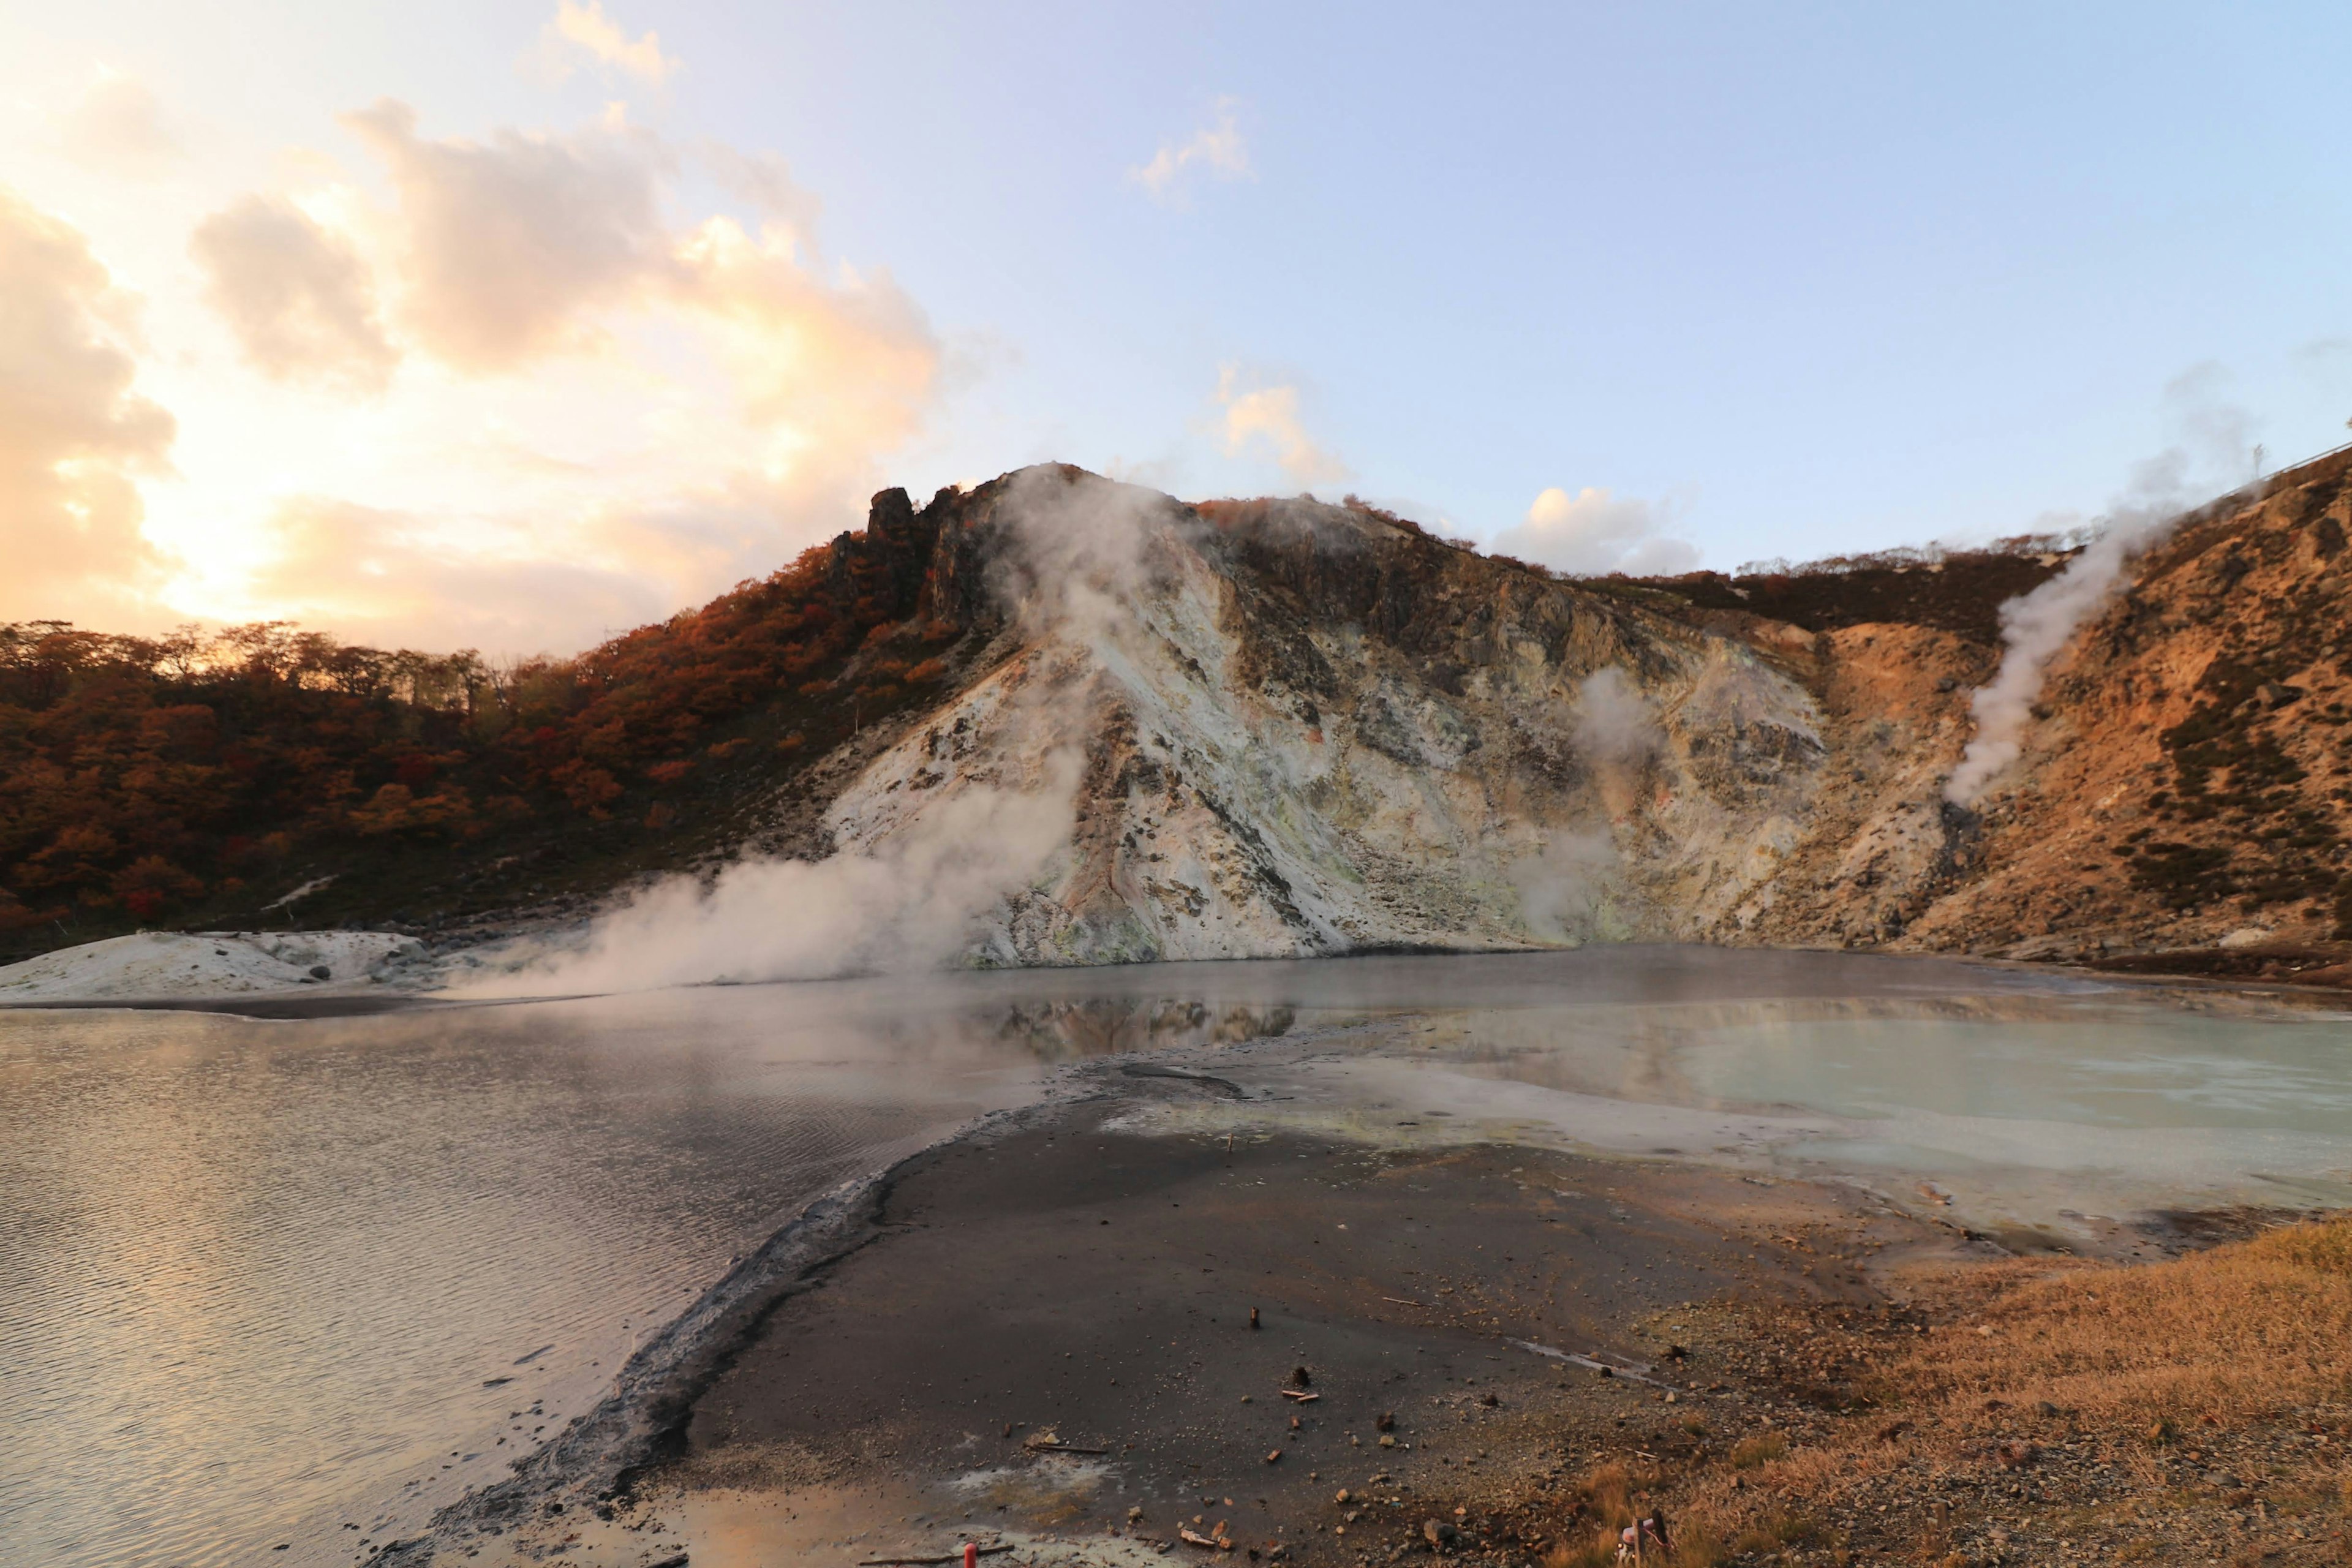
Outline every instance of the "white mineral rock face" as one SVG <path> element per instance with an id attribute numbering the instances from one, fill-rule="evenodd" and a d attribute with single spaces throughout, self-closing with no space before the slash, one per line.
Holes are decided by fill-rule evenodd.
<path id="1" fill-rule="evenodd" d="M 1487 563 L 1447 551 L 1445 579 L 1412 585 L 1454 622 L 1433 656 L 1348 620 L 1305 614 L 1233 568 L 1234 542 L 1167 499 L 1084 476 L 1043 499 L 1010 489 L 1019 528 L 1132 527 L 1134 548 L 1060 555 L 1081 594 L 1022 610 L 1000 641 L 994 668 L 872 763 L 834 803 L 829 824 L 837 848 L 854 853 L 914 832 L 966 789 L 1073 789 L 1069 841 L 991 917 L 969 956 L 993 964 L 1308 955 L 1382 947 L 1491 948 L 1706 935 L 1738 927 L 1741 910 L 1796 844 L 1825 758 L 1813 699 L 1745 647 L 1558 584 L 1482 579 Z M 1402 530 L 1374 513 L 1306 503 L 1265 526 L 1280 548 L 1341 573 L 1403 542 Z"/>

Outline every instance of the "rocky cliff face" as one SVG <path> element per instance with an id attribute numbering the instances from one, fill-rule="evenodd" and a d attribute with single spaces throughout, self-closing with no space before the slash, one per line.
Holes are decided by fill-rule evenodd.
<path id="1" fill-rule="evenodd" d="M 997 594 L 973 618 L 1000 624 L 971 684 L 865 767 L 826 812 L 833 845 L 848 848 L 908 832 L 965 789 L 1040 785 L 1045 758 L 1066 755 L 1077 780 L 1067 852 L 1009 901 L 984 950 L 996 962 L 1043 963 L 1325 953 L 1379 946 L 1496 946 L 1709 931 L 1746 920 L 1803 828 L 1827 757 L 1822 709 L 1798 680 L 1743 642 L 1453 547 L 1378 512 L 1299 501 L 1194 509 L 1072 470 L 1031 470 L 959 500 L 941 535 L 942 582 Z"/>
<path id="2" fill-rule="evenodd" d="M 2178 967 L 2184 952 L 2221 947 L 2205 968 L 2237 973 L 2301 973 L 2352 956 L 2336 945 L 2352 940 L 2352 551 L 2351 452 L 2278 476 L 2259 497 L 2239 497 L 2191 518 L 2142 557 L 2105 612 L 2083 626 L 2049 668 L 2020 760 L 1986 799 L 1966 875 L 1908 925 L 1902 944 L 2146 967 Z"/>
<path id="3" fill-rule="evenodd" d="M 1996 596 L 2033 585 L 2060 563 L 2000 555 L 1727 586 L 1722 579 L 1580 585 L 1449 544 L 1379 510 L 1301 500 L 1185 505 L 1067 468 L 1033 468 L 916 511 L 895 491 L 877 499 L 875 529 L 913 569 L 929 543 L 926 616 L 968 627 L 952 696 L 824 760 L 773 805 L 768 843 L 803 854 L 870 851 L 936 830 L 976 790 L 1066 799 L 1066 830 L 986 917 L 970 957 L 1009 964 L 1312 954 L 1394 947 L 1500 947 L 1643 938 L 1933 949 L 2109 960 L 2221 939 L 2309 968 L 2337 925 L 2345 867 L 2347 649 L 2344 465 L 2336 463 L 2197 520 L 2143 560 L 2126 589 L 2054 664 L 2021 758 L 1974 812 L 1947 803 L 1943 786 L 1972 731 L 1969 697 L 1998 664 Z"/>

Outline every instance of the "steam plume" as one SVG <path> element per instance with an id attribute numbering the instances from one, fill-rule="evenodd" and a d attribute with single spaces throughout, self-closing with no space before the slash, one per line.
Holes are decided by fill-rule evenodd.
<path id="1" fill-rule="evenodd" d="M 2134 474 L 2130 494 L 2101 519 L 2100 532 L 2058 575 L 2000 606 L 2000 668 L 1969 700 L 1977 731 L 1944 786 L 1944 798 L 1957 805 L 1973 807 L 2000 772 L 2017 760 L 2045 670 L 2080 626 L 2107 605 L 2135 560 L 2172 530 L 2189 506 L 2189 451 L 2178 445 L 2146 461 Z M 2221 369 L 2210 364 L 2197 366 L 2164 390 L 2168 415 L 2184 442 L 2225 474 L 2242 474 L 2251 425 L 2243 410 L 2215 398 Z"/>
<path id="2" fill-rule="evenodd" d="M 992 585 L 1034 653 L 1007 664 L 963 700 L 993 736 L 987 753 L 961 759 L 952 776 L 934 789 L 877 795 L 853 785 L 836 805 L 833 827 L 841 850 L 820 862 L 761 858 L 730 867 L 707 885 L 688 877 L 668 878 L 593 924 L 583 947 L 534 956 L 511 973 L 463 988 L 470 994 L 540 994 L 647 989 L 692 984 L 798 980 L 941 967 L 968 956 L 1005 900 L 1052 878 L 1055 862 L 1072 837 L 1083 756 L 1066 742 L 1076 689 L 1112 658 L 1150 570 L 1151 547 L 1171 525 L 1166 502 L 1144 490 L 1045 467 L 1013 475 L 998 500 L 1008 548 L 994 563 Z"/>
<path id="3" fill-rule="evenodd" d="M 963 792 L 877 844 L 813 862 L 763 858 L 730 867 L 707 889 L 687 877 L 668 878 L 595 925 L 584 948 L 463 989 L 472 995 L 509 995 L 644 990 L 682 984 L 826 978 L 847 973 L 928 969 L 945 965 L 968 946 L 976 922 L 1007 894 L 1037 875 L 1070 836 L 1077 768 L 1071 753 L 1057 752 L 1042 759 L 1036 789 L 975 788 Z"/>
<path id="4" fill-rule="evenodd" d="M 1598 830 L 1581 830 L 1552 836 L 1538 852 L 1511 864 L 1507 874 L 1519 896 L 1522 922 L 1529 934 L 1540 942 L 1573 946 L 1622 935 L 1610 917 L 1610 881 L 1620 862 L 1616 848 L 1607 833 Z"/>
<path id="5" fill-rule="evenodd" d="M 1595 671 L 1580 683 L 1571 731 L 1580 748 L 1604 766 L 1637 767 L 1651 759 L 1664 740 L 1649 701 L 1620 667 L 1611 665 Z"/>

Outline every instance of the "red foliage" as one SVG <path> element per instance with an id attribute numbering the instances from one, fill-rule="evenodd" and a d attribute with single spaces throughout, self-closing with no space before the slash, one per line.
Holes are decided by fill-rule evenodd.
<path id="1" fill-rule="evenodd" d="M 787 567 L 659 624 L 635 629 L 574 658 L 494 666 L 471 650 L 443 656 L 353 647 L 278 622 L 154 638 L 107 636 L 49 621 L 0 626 L 0 931 L 27 931 L 79 911 L 121 910 L 142 921 L 202 907 L 208 885 L 226 899 L 255 879 L 360 852 L 407 854 L 461 842 L 496 826 L 584 819 L 658 829 L 678 819 L 665 794 L 725 788 L 715 771 L 734 757 L 791 757 L 816 735 L 843 735 L 898 679 L 928 683 L 946 673 L 942 659 L 929 657 L 910 670 L 877 645 L 891 637 L 937 644 L 961 633 L 929 601 L 927 574 L 939 513 L 915 514 L 896 491 L 876 498 L 880 526 L 807 552 Z"/>

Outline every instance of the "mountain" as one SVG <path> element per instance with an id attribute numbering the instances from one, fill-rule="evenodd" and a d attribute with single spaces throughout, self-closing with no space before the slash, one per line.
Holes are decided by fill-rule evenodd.
<path id="1" fill-rule="evenodd" d="M 1302 500 L 1185 503 L 1062 466 L 1033 468 L 916 507 L 901 490 L 877 496 L 868 525 L 709 605 L 581 657 L 513 669 L 287 639 L 182 650 L 48 627 L 0 632 L 0 766 L 16 787 L 0 809 L 0 917 L 27 951 L 150 923 L 365 922 L 457 941 L 592 904 L 677 870 L 728 894 L 730 973 L 823 927 L 826 962 L 875 962 L 877 945 L 937 944 L 969 962 L 1038 963 L 1509 946 L 1640 938 L 1969 952 L 2130 967 L 2317 974 L 2344 961 L 2352 934 L 2345 455 L 2205 509 L 2096 580 L 2101 555 L 2047 544 L 1647 581 L 1572 581 L 1445 541 L 1379 509 Z M 2015 714 L 2016 759 L 1961 803 L 1948 798 L 1986 685 L 2047 602 L 2080 614 Z M 760 883 L 746 879 L 782 860 L 856 878 Z"/>

